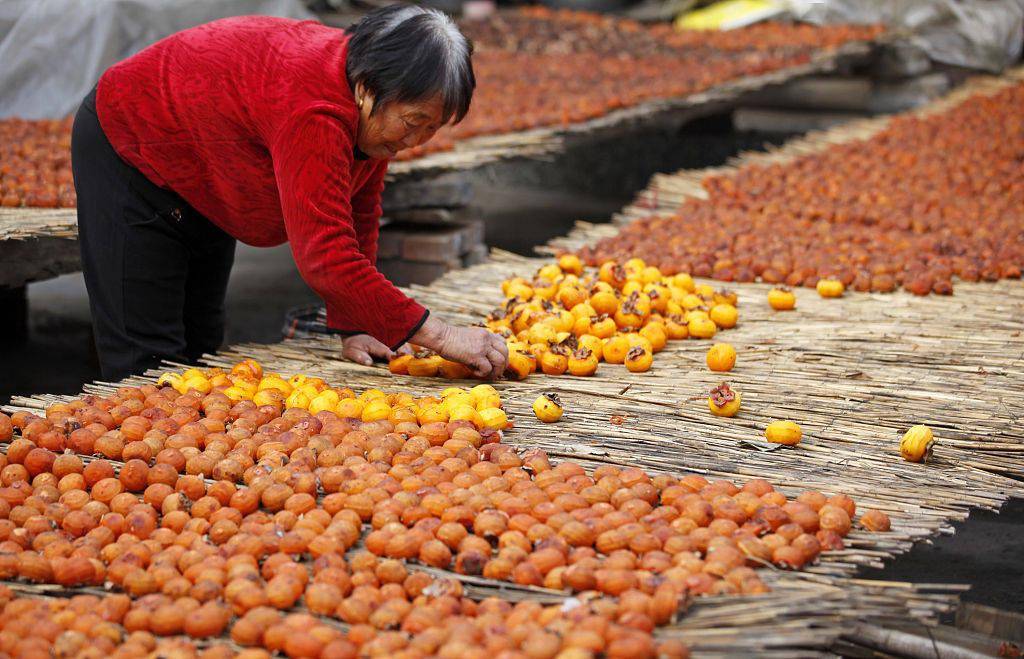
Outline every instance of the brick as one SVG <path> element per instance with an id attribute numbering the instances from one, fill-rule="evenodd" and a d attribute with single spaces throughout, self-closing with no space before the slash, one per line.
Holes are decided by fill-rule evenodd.
<path id="1" fill-rule="evenodd" d="M 399 181 L 386 185 L 382 197 L 382 204 L 385 215 L 391 216 L 399 210 L 430 208 L 460 208 L 468 205 L 472 198 L 472 186 L 469 180 L 460 177 L 453 180 L 439 180 L 435 178 L 423 181 Z"/>
<path id="2" fill-rule="evenodd" d="M 485 244 L 479 244 L 474 246 L 462 256 L 462 263 L 463 267 L 468 267 L 480 264 L 488 261 L 489 251 Z"/>
<path id="3" fill-rule="evenodd" d="M 411 284 L 419 284 L 426 285 L 450 271 L 461 267 L 461 261 L 457 259 L 442 263 L 430 263 L 416 262 L 399 259 L 383 259 L 378 261 L 378 267 L 387 278 L 398 286 L 407 286 Z"/>
<path id="4" fill-rule="evenodd" d="M 466 217 L 466 209 L 432 208 L 410 209 L 398 210 L 390 213 L 390 218 L 396 222 L 407 223 L 429 224 L 433 225 L 440 224 L 447 224 L 460 221 Z"/>
<path id="5" fill-rule="evenodd" d="M 464 248 L 463 252 L 466 253 L 478 245 L 484 244 L 485 232 L 485 225 L 483 221 L 478 219 L 469 219 L 462 222 L 461 223 L 464 228 Z"/>
<path id="6" fill-rule="evenodd" d="M 378 259 L 399 257 L 401 252 L 402 243 L 405 237 L 405 232 L 393 225 L 381 227 L 378 239 Z"/>
<path id="7" fill-rule="evenodd" d="M 409 231 L 402 242 L 401 257 L 406 260 L 431 263 L 444 263 L 458 258 L 464 251 L 463 244 L 464 232 L 462 227 L 430 227 L 432 228 L 416 231 Z"/>

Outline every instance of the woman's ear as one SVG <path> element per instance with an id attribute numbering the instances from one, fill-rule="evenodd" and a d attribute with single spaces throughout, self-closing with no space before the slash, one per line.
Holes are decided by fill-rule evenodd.
<path id="1" fill-rule="evenodd" d="M 365 110 L 367 114 L 372 113 L 374 102 L 374 97 L 372 93 L 367 90 L 363 83 L 359 81 L 356 85 L 354 92 L 356 103 L 360 110 Z"/>

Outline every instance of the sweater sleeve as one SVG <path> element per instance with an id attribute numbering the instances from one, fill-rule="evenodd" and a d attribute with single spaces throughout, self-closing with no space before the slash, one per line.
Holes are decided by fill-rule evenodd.
<path id="1" fill-rule="evenodd" d="M 285 226 L 296 264 L 303 279 L 326 302 L 328 327 L 348 332 L 369 334 L 395 350 L 415 333 L 427 318 L 426 309 L 402 293 L 381 274 L 361 249 L 354 223 L 349 175 L 352 164 L 352 138 L 340 109 L 327 103 L 295 114 L 280 130 L 271 148 Z"/>
<path id="2" fill-rule="evenodd" d="M 355 194 L 352 199 L 352 215 L 360 250 L 371 264 L 376 264 L 378 249 L 380 222 L 382 213 L 381 200 L 384 187 L 384 179 L 387 168 L 387 161 L 379 164 L 361 188 Z"/>

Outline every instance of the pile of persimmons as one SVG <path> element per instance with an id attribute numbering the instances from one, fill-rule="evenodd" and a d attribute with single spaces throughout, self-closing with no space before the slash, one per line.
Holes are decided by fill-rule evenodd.
<path id="1" fill-rule="evenodd" d="M 589 471 L 571 461 L 552 464 L 542 450 L 521 451 L 501 442 L 502 433 L 469 420 L 423 422 L 403 413 L 412 397 L 379 393 L 393 403 L 388 418 L 343 417 L 334 409 L 289 408 L 278 396 L 263 404 L 226 395 L 233 377 L 275 390 L 284 378 L 247 359 L 229 371 L 192 369 L 219 386 L 203 387 L 194 372 L 161 379 L 169 384 L 119 388 L 109 396 L 87 395 L 36 413 L 0 414 L 0 576 L 12 590 L 0 587 L 0 652 L 10 656 L 139 656 L 157 649 L 160 656 L 263 657 L 279 651 L 291 657 L 420 656 L 482 657 L 486 655 L 649 657 L 686 655 L 677 641 L 656 642 L 651 631 L 674 618 L 692 597 L 708 594 L 757 594 L 768 589 L 756 570 L 768 564 L 799 570 L 825 551 L 840 549 L 858 511 L 850 497 L 807 491 L 791 499 L 761 479 L 737 485 L 696 475 L 651 475 L 640 469 L 605 466 Z M 573 598 L 558 606 L 467 598 L 458 579 L 464 575 L 556 591 Z M 69 599 L 35 599 L 14 593 L 30 584 L 57 584 L 80 592 Z M 872 510 L 860 518 L 868 530 L 888 530 L 888 518 Z M 446 396 L 470 405 L 491 392 L 451 389 Z M 318 381 L 302 377 L 299 388 Z"/>

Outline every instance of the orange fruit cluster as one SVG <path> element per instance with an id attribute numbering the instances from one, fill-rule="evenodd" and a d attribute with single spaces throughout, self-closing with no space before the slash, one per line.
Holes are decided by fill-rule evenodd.
<path id="1" fill-rule="evenodd" d="M 728 281 L 759 281 L 815 288 L 822 279 L 833 279 L 821 294 L 838 295 L 844 290 L 890 292 L 900 287 L 916 295 L 953 293 L 953 277 L 968 281 L 1020 278 L 1024 261 L 1024 186 L 1019 175 L 1024 144 L 1024 119 L 1018 111 L 1024 99 L 1024 85 L 1018 84 L 991 95 L 979 94 L 952 109 L 921 117 L 908 115 L 894 118 L 887 128 L 868 140 L 848 142 L 785 163 L 744 166 L 734 173 L 710 175 L 702 182 L 708 199 L 689 199 L 673 216 L 644 218 L 627 226 L 619 234 L 580 251 L 582 259 L 594 265 L 639 254 L 668 274 L 681 272 Z"/>
<path id="2" fill-rule="evenodd" d="M 664 349 L 669 341 L 689 338 L 710 339 L 721 329 L 736 327 L 739 318 L 736 293 L 696 284 L 687 274 L 668 277 L 639 258 L 631 258 L 621 264 L 605 261 L 597 271 L 586 272 L 577 256 L 568 254 L 539 269 L 532 279 L 514 277 L 501 283 L 506 302 L 487 317 L 485 327 L 505 338 L 509 352 L 508 376 L 521 380 L 538 371 L 548 375 L 594 376 L 600 363 L 623 364 L 630 372 L 646 372 L 652 367 L 655 353 Z M 442 358 L 429 352 L 393 359 L 389 369 L 394 373 L 427 376 L 446 375 Z"/>
<path id="3" fill-rule="evenodd" d="M 256 658 L 280 651 L 292 657 L 427 656 L 475 657 L 509 648 L 540 657 L 576 648 L 622 657 L 683 656 L 685 647 L 656 645 L 650 631 L 671 619 L 689 597 L 710 593 L 758 593 L 767 590 L 754 569 L 768 561 L 793 570 L 815 559 L 821 550 L 840 548 L 856 508 L 848 497 L 806 493 L 791 501 L 762 480 L 739 487 L 697 476 L 651 476 L 637 468 L 600 467 L 590 474 L 573 462 L 551 465 L 542 450 L 519 453 L 470 421 L 363 420 L 340 418 L 333 411 L 227 402 L 223 392 L 177 391 L 167 384 L 120 388 L 110 397 L 89 396 L 50 406 L 43 418 L 24 412 L 0 416 L 0 442 L 7 444 L 0 469 L 0 579 L 76 587 L 110 585 L 122 594 L 41 604 L 7 600 L 0 628 L 0 652 L 25 657 L 67 647 L 68 656 L 137 656 L 141 648 L 198 657 L 195 645 L 157 641 L 157 637 L 231 638 Z M 476 602 L 464 596 L 458 581 L 428 577 L 417 565 L 578 593 L 577 605 L 545 608 L 534 603 Z M 122 462 L 93 455 L 101 440 L 123 440 L 126 432 L 142 437 L 127 443 L 161 440 L 165 446 L 150 458 L 132 457 Z M 85 456 L 57 446 L 55 434 L 70 448 L 104 427 Z M 887 530 L 889 519 L 875 511 L 863 517 L 866 529 Z M 28 639 L 20 631 L 32 618 L 46 619 L 45 631 Z M 163 429 L 134 427 L 131 418 L 156 419 Z M 202 656 L 221 656 L 225 648 L 203 649 Z M 330 624 L 333 619 L 351 625 L 345 634 Z M 300 605 L 307 613 L 283 616 Z"/>
<path id="4" fill-rule="evenodd" d="M 0 120 L 0 206 L 9 207 L 31 206 L 40 207 L 75 207 L 76 199 L 70 165 L 70 141 L 71 119 L 34 121 L 15 118 Z"/>
<path id="5" fill-rule="evenodd" d="M 808 62 L 812 54 L 853 41 L 871 41 L 884 31 L 878 26 L 817 26 L 768 23 L 725 32 L 690 31 L 681 33 L 667 26 L 650 27 L 628 20 L 592 13 L 528 7 L 514 12 L 503 12 L 485 21 L 465 21 L 461 27 L 476 45 L 474 64 L 478 85 L 470 112 L 461 124 L 444 128 L 426 145 L 401 153 L 399 159 L 406 160 L 450 148 L 458 141 L 474 137 L 583 122 L 647 101 L 690 95 L 738 78 L 758 75 Z"/>

